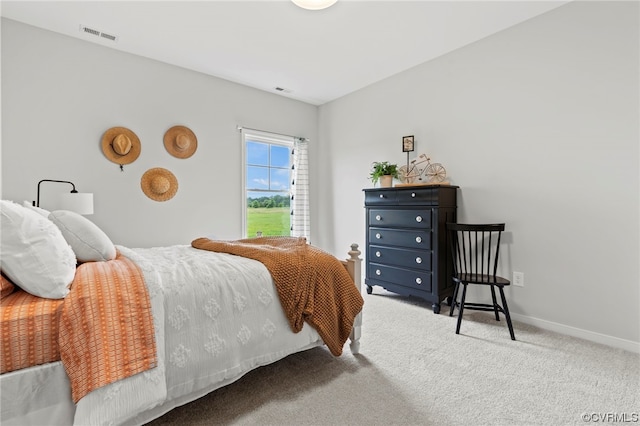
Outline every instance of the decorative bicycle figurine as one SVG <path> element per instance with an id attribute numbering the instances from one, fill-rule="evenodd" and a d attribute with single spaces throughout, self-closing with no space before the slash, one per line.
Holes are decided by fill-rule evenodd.
<path id="1" fill-rule="evenodd" d="M 400 167 L 398 171 L 400 181 L 407 183 L 440 183 L 444 181 L 446 177 L 446 169 L 439 163 L 431 163 L 429 157 L 422 153 L 418 158 L 411 161 L 408 165 Z"/>

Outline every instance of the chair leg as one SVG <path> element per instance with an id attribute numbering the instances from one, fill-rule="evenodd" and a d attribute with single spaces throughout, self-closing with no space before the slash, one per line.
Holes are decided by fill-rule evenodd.
<path id="1" fill-rule="evenodd" d="M 457 297 L 460 283 L 458 282 L 456 282 L 452 298 L 452 303 L 451 303 L 449 316 L 452 316 L 454 311 L 454 309 L 457 304 Z"/>
<path id="2" fill-rule="evenodd" d="M 464 304 L 466 295 L 467 285 L 466 283 L 462 283 L 463 287 L 461 298 L 459 305 L 459 310 L 457 323 L 456 330 L 456 334 L 459 334 L 464 308 Z"/>
<path id="3" fill-rule="evenodd" d="M 491 292 L 493 303 L 494 312 L 496 320 L 496 321 L 500 321 L 498 312 L 496 296 L 495 291 L 495 287 L 496 286 L 492 285 L 489 287 L 491 288 Z"/>
<path id="4" fill-rule="evenodd" d="M 499 286 L 499 289 L 501 296 L 503 307 L 509 330 L 511 337 L 512 340 L 516 340 L 509 311 L 507 303 L 502 286 Z"/>

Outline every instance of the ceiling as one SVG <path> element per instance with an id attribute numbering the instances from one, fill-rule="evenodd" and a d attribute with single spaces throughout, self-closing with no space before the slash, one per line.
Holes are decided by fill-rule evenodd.
<path id="1" fill-rule="evenodd" d="M 524 1 L 514 0 L 492 1 L 446 1 L 416 0 L 412 1 L 340 0 L 332 7 L 317 12 L 301 9 L 288 0 L 234 1 L 1 1 L 0 12 L 3 17 L 84 40 L 221 78 L 316 105 L 320 105 L 563 5 L 569 1 Z M 117 37 L 115 41 L 81 31 L 81 25 Z"/>

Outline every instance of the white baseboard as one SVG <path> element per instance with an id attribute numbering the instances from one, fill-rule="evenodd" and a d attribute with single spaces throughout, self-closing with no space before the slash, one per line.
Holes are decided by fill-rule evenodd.
<path id="1" fill-rule="evenodd" d="M 640 342 L 637 342 L 586 330 L 566 325 L 515 313 L 510 313 L 513 320 L 538 327 L 547 330 L 564 334 L 621 349 L 637 353 L 640 353 Z"/>

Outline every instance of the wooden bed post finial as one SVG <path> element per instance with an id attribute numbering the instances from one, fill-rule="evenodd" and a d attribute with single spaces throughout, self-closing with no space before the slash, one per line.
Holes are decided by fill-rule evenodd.
<path id="1" fill-rule="evenodd" d="M 351 246 L 351 251 L 348 252 L 349 255 L 351 259 L 356 260 L 357 260 L 361 253 L 358 249 L 359 247 L 360 246 L 356 243 L 352 243 Z"/>

